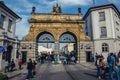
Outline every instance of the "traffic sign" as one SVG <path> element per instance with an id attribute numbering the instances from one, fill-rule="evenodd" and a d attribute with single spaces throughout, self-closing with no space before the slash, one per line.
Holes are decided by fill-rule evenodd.
<path id="1" fill-rule="evenodd" d="M 0 46 L 0 53 L 3 53 L 5 50 L 3 46 Z"/>

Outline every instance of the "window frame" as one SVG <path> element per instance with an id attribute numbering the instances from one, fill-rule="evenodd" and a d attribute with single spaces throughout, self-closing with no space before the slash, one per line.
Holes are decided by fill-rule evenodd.
<path id="1" fill-rule="evenodd" d="M 101 28 L 100 26 L 100 38 L 106 38 L 107 36 L 107 30 L 106 26 L 102 26 Z"/>
<path id="2" fill-rule="evenodd" d="M 3 30 L 5 19 L 6 18 L 5 15 L 1 14 L 0 19 L 0 28 L 2 28 Z M 3 20 L 2 18 L 3 16 Z"/>
<path id="3" fill-rule="evenodd" d="M 102 52 L 109 52 L 109 45 L 106 43 L 102 43 Z"/>
<path id="4" fill-rule="evenodd" d="M 99 12 L 99 19 L 100 23 L 101 21 L 105 21 L 106 20 L 105 16 L 105 12 L 103 11 L 101 12 Z"/>
<path id="5" fill-rule="evenodd" d="M 8 21 L 8 31 L 11 32 L 12 24 L 13 22 L 10 18 Z"/>

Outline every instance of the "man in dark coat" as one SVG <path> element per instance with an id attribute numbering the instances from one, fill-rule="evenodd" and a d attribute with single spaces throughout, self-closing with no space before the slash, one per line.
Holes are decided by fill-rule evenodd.
<path id="1" fill-rule="evenodd" d="M 33 78 L 32 68 L 33 68 L 32 60 L 30 58 L 29 61 L 27 64 L 27 68 L 28 72 L 27 79 Z"/>

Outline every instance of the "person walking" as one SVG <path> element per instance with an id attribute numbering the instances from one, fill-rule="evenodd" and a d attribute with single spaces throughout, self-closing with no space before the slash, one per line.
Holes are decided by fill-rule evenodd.
<path id="1" fill-rule="evenodd" d="M 119 79 L 120 77 L 120 54 L 118 54 L 118 63 L 119 75 Z"/>
<path id="2" fill-rule="evenodd" d="M 113 70 L 115 66 L 115 56 L 114 58 L 113 53 L 110 53 L 107 59 L 108 64 L 109 68 L 109 80 L 114 80 L 113 77 Z"/>
<path id="3" fill-rule="evenodd" d="M 96 60 L 96 64 L 97 72 L 97 78 L 100 80 L 101 78 L 101 71 L 100 67 L 101 67 L 100 57 L 99 56 Z"/>
<path id="4" fill-rule="evenodd" d="M 35 60 L 33 60 L 33 68 L 32 66 L 33 75 L 37 74 L 36 73 L 36 64 L 37 64 Z"/>
<path id="5" fill-rule="evenodd" d="M 7 73 L 5 72 L 9 71 L 9 65 L 8 61 L 5 61 L 5 67 L 4 72 Z"/>
<path id="6" fill-rule="evenodd" d="M 15 63 L 13 58 L 10 64 L 11 66 L 11 70 L 12 72 L 15 66 Z"/>
<path id="7" fill-rule="evenodd" d="M 27 79 L 33 78 L 32 68 L 33 68 L 32 60 L 30 58 L 29 61 L 27 64 L 27 71 L 28 69 Z"/>
<path id="8" fill-rule="evenodd" d="M 120 64 L 119 61 L 119 57 L 116 56 L 116 54 L 114 54 L 115 60 L 115 65 L 114 70 L 116 78 L 116 80 L 120 80 L 120 73 L 119 68 Z"/>
<path id="9" fill-rule="evenodd" d="M 94 62 L 94 54 L 93 52 L 91 56 L 92 60 L 90 61 Z"/>
<path id="10" fill-rule="evenodd" d="M 22 66 L 22 62 L 21 58 L 18 62 L 19 69 L 21 70 Z"/>

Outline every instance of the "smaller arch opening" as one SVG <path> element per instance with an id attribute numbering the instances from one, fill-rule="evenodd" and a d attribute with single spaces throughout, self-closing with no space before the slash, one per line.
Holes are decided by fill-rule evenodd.
<path id="1" fill-rule="evenodd" d="M 42 60 L 46 60 L 47 57 L 48 59 L 48 57 L 53 60 L 53 57 L 52 58 L 49 56 L 53 56 L 53 55 L 54 47 L 54 36 L 50 33 L 45 31 L 45 32 L 40 33 L 37 37 L 37 41 L 36 39 L 37 43 L 38 49 L 38 56 L 42 58 Z M 44 61 L 40 62 L 43 63 L 43 62 Z"/>
<path id="2" fill-rule="evenodd" d="M 60 56 L 63 56 L 67 58 L 68 59 L 73 59 L 75 60 L 71 60 L 76 63 L 77 59 L 78 59 L 77 56 L 78 56 L 77 49 L 77 39 L 75 35 L 73 33 L 69 32 L 66 32 L 62 34 L 59 39 L 60 49 L 59 48 Z"/>

